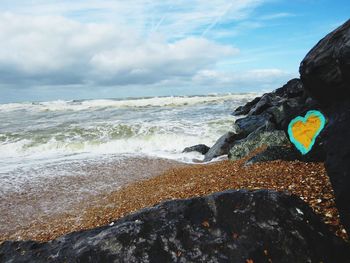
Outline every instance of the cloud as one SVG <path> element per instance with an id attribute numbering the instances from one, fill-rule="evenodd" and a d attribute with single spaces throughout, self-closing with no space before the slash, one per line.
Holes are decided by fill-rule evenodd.
<path id="1" fill-rule="evenodd" d="M 248 60 L 255 59 L 257 55 L 242 58 L 241 52 L 235 45 L 235 38 L 241 34 L 263 26 L 263 21 L 284 16 L 285 13 L 269 15 L 258 20 L 255 12 L 258 7 L 272 0 L 214 0 L 210 1 L 200 0 L 191 1 L 181 0 L 135 0 L 131 1 L 101 0 L 34 0 L 30 1 L 14 0 L 1 0 L 0 7 L 4 12 L 0 13 L 0 91 L 25 89 L 48 94 L 53 91 L 52 97 L 57 97 L 60 92 L 71 95 L 70 90 L 93 95 L 94 90 L 107 97 L 111 90 L 127 91 L 139 87 L 145 89 L 168 89 L 169 93 L 180 86 L 189 89 L 210 86 L 219 89 L 227 87 L 254 87 L 258 89 L 267 85 L 278 85 L 283 78 L 287 78 L 286 73 L 275 69 L 268 69 L 228 72 L 219 67 L 226 61 L 239 63 L 244 59 Z"/>
<path id="2" fill-rule="evenodd" d="M 21 0 L 2 0 L 0 6 L 4 6 L 4 9 L 10 12 L 18 14 L 36 16 L 41 16 L 42 14 L 68 17 L 81 22 L 93 22 L 98 21 L 102 23 L 126 24 L 146 33 L 151 33 L 155 31 L 160 32 L 168 38 L 181 38 L 190 34 L 195 34 L 200 35 L 209 30 L 222 21 L 229 22 L 242 20 L 250 16 L 253 11 L 262 4 L 272 0 L 210 0 L 212 1 L 200 0 L 191 1 L 183 0 L 144 0 L 122 1 L 100 0 L 78 0 L 72 1 L 64 0 L 60 1 L 50 0 L 36 0 L 25 2 Z"/>
<path id="3" fill-rule="evenodd" d="M 282 13 L 278 13 L 268 14 L 260 17 L 261 20 L 271 20 L 283 18 L 292 17 L 296 16 L 297 15 L 285 12 L 280 12 Z"/>
<path id="4" fill-rule="evenodd" d="M 197 73 L 193 78 L 193 82 L 199 85 L 210 85 L 220 87 L 225 87 L 229 86 L 233 88 L 245 89 L 250 90 L 254 90 L 269 89 L 275 89 L 284 83 L 288 79 L 292 78 L 293 74 L 284 71 L 279 69 L 252 69 L 254 70 L 241 71 L 229 72 L 225 72 L 213 70 L 204 70 Z"/>
<path id="5" fill-rule="evenodd" d="M 226 56 L 231 56 L 238 52 L 238 50 L 227 46 L 222 46 L 202 38 L 195 38 L 191 37 L 169 44 L 158 40 L 154 40 L 141 44 L 136 44 L 133 48 L 128 47 L 118 48 L 97 53 L 92 58 L 90 63 L 97 73 L 96 80 L 101 76 L 105 79 L 110 79 L 113 83 L 122 84 L 126 80 L 130 82 L 138 83 L 139 81 L 156 82 L 174 77 L 189 77 L 195 74 L 197 71 L 212 65 L 218 60 Z"/>
<path id="6" fill-rule="evenodd" d="M 200 70 L 213 66 L 216 62 L 224 57 L 235 55 L 239 50 L 229 46 L 222 45 L 200 37 L 189 37 L 173 42 L 169 42 L 161 36 L 153 35 L 149 37 L 144 37 L 137 31 L 126 26 L 119 26 L 103 24 L 82 23 L 59 16 L 43 16 L 37 17 L 18 15 L 8 13 L 0 15 L 0 74 L 2 82 L 12 83 L 56 85 L 69 84 L 113 85 L 146 84 L 155 83 L 165 79 L 190 77 Z"/>

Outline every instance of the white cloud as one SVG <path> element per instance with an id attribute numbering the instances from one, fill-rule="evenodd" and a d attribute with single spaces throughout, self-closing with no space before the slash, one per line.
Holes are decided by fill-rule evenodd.
<path id="1" fill-rule="evenodd" d="M 117 82 L 126 78 L 136 83 L 140 78 L 151 81 L 158 81 L 174 77 L 184 77 L 194 75 L 197 71 L 210 66 L 215 63 L 218 59 L 228 56 L 234 55 L 238 50 L 232 48 L 227 46 L 222 46 L 201 38 L 187 38 L 170 44 L 155 40 L 144 43 L 131 48 L 130 47 L 118 48 L 97 53 L 92 58 L 90 63 L 100 76 L 104 78 L 112 78 Z"/>
<path id="2" fill-rule="evenodd" d="M 156 88 L 201 85 L 206 86 L 210 84 L 215 88 L 244 85 L 275 85 L 287 74 L 277 70 L 254 70 L 243 72 L 223 72 L 216 66 L 225 61 L 234 61 L 239 51 L 233 44 L 221 44 L 212 39 L 228 36 L 232 37 L 255 28 L 262 27 L 261 21 L 250 20 L 258 6 L 273 0 L 196 0 L 192 1 L 182 0 L 135 0 L 131 1 L 93 0 L 34 0 L 30 1 L 16 0 L 1 0 L 0 7 L 4 12 L 0 14 L 0 87 L 46 87 L 56 86 L 57 90 L 63 87 L 103 87 L 109 88 L 113 86 L 151 86 Z M 223 26 L 219 29 L 222 23 L 231 27 Z M 283 13 L 273 15 L 281 17 Z M 264 19 L 273 19 L 272 15 Z"/>
<path id="3" fill-rule="evenodd" d="M 225 72 L 213 70 L 204 70 L 197 73 L 193 78 L 193 82 L 199 85 L 211 85 L 221 87 L 230 86 L 233 88 L 244 88 L 251 89 L 255 87 L 258 90 L 264 88 L 269 88 L 274 89 L 278 87 L 284 83 L 288 79 L 293 77 L 293 75 L 287 72 L 283 71 L 279 69 L 253 69 L 255 70 L 229 72 Z"/>
<path id="4" fill-rule="evenodd" d="M 209 1 L 205 0 L 196 0 L 192 1 L 182 0 L 141 0 L 125 1 L 121 0 L 117 1 L 105 0 L 77 0 L 73 1 L 63 0 L 59 1 L 55 0 L 35 0 L 31 1 L 15 0 L 2 0 L 0 7 L 4 6 L 7 11 L 15 13 L 35 16 L 39 16 L 43 14 L 50 15 L 59 15 L 72 18 L 83 22 L 90 21 L 88 22 L 98 21 L 102 23 L 127 24 L 132 26 L 147 33 L 151 33 L 155 31 L 160 32 L 168 37 L 176 38 L 180 38 L 186 35 L 196 33 L 199 35 L 213 28 L 217 23 L 243 20 L 249 16 L 255 8 L 270 0 L 213 0 Z"/>
<path id="5" fill-rule="evenodd" d="M 137 31 L 125 26 L 117 26 L 105 24 L 84 24 L 59 16 L 43 16 L 37 17 L 8 14 L 0 15 L 0 73 L 3 81 L 31 81 L 48 84 L 61 84 L 66 82 L 74 84 L 101 84 L 115 85 L 141 83 L 154 83 L 166 79 L 185 77 L 190 77 L 198 71 L 213 66 L 219 59 L 236 54 L 238 50 L 230 46 L 224 46 L 202 38 L 189 37 L 170 43 L 160 36 L 153 35 L 149 37 L 144 37 Z"/>

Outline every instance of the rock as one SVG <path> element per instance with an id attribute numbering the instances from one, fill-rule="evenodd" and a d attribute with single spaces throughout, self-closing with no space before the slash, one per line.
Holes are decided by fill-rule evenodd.
<path id="1" fill-rule="evenodd" d="M 248 114 L 249 115 L 256 115 L 260 114 L 272 105 L 271 98 L 269 94 L 264 94 L 259 101 L 254 107 L 252 107 Z"/>
<path id="2" fill-rule="evenodd" d="M 272 115 L 271 121 L 275 124 L 277 129 L 287 130 L 287 128 L 291 120 L 297 116 L 305 115 L 306 111 L 312 110 L 319 109 L 318 103 L 307 95 L 304 90 L 303 85 L 300 79 L 292 79 L 286 84 L 272 93 L 274 95 L 274 99 L 271 107 L 266 110 L 266 113 Z"/>
<path id="3" fill-rule="evenodd" d="M 217 140 L 216 142 L 209 150 L 205 155 L 204 162 L 206 162 L 210 161 L 214 158 L 224 155 L 228 153 L 233 143 L 237 140 L 241 139 L 242 135 L 234 133 L 235 132 L 228 132 Z"/>
<path id="4" fill-rule="evenodd" d="M 350 136 L 350 99 L 349 101 L 335 104 L 328 112 L 328 124 L 326 127 L 324 137 L 325 150 L 327 154 L 325 166 L 334 190 L 337 207 L 339 211 L 341 221 L 349 234 L 350 232 Z"/>
<path id="5" fill-rule="evenodd" d="M 345 227 L 348 233 L 350 233 L 350 141 L 349 137 L 350 133 L 350 19 L 348 21 L 321 40 L 305 57 L 300 66 L 300 74 L 305 88 L 310 94 L 315 99 L 322 104 L 322 111 L 327 115 L 328 121 L 323 135 L 324 139 L 324 146 L 326 154 L 326 168 L 332 184 L 336 200 L 336 204 L 340 214 L 341 221 Z"/>
<path id="6" fill-rule="evenodd" d="M 238 108 L 231 114 L 235 116 L 244 115 L 248 114 L 249 112 L 252 108 L 253 107 L 259 102 L 261 97 L 256 97 L 255 99 L 247 103 L 243 106 L 238 107 Z"/>
<path id="7" fill-rule="evenodd" d="M 267 131 L 257 130 L 249 135 L 247 138 L 238 141 L 234 144 L 230 150 L 228 157 L 232 160 L 237 160 L 245 157 L 258 148 L 264 146 L 279 146 L 289 144 L 289 140 L 288 140 L 284 131 L 277 130 L 273 131 Z"/>
<path id="8" fill-rule="evenodd" d="M 320 110 L 320 103 L 308 96 L 304 89 L 303 84 L 300 79 L 293 79 L 289 81 L 282 87 L 270 93 L 265 93 L 262 97 L 257 98 L 243 106 L 246 116 L 237 120 L 234 125 L 235 133 L 242 134 L 245 138 L 257 132 L 257 130 L 264 131 L 270 131 L 279 130 L 284 131 L 287 135 L 288 126 L 291 120 L 298 116 L 303 116 L 310 110 Z M 313 148 L 315 152 L 310 152 L 302 158 L 297 158 L 302 161 L 320 161 L 325 160 L 325 155 L 323 145 L 322 136 L 319 136 L 318 140 Z M 249 147 L 241 145 L 233 146 L 234 147 L 229 155 L 236 160 L 240 155 L 242 158 L 258 147 L 253 147 L 253 145 L 249 143 Z M 241 110 L 236 110 L 242 113 L 242 107 Z M 261 146 L 257 141 L 257 145 Z M 265 153 L 270 155 L 270 152 Z"/>
<path id="9" fill-rule="evenodd" d="M 286 193 L 264 190 L 257 191 L 231 190 L 203 197 L 181 200 L 168 201 L 149 209 L 145 209 L 114 222 L 113 226 L 104 226 L 90 230 L 72 233 L 50 242 L 40 243 L 30 241 L 24 242 L 5 242 L 0 247 L 0 262 L 139 262 L 272 262 L 349 262 L 350 255 L 348 245 L 343 241 L 329 232 L 328 228 L 311 209 L 301 200 L 295 196 Z"/>
<path id="10" fill-rule="evenodd" d="M 238 107 L 234 112 L 233 115 L 237 116 L 238 115 L 258 115 L 262 113 L 267 109 L 272 106 L 278 106 L 287 100 L 292 98 L 303 97 L 304 93 L 303 85 L 300 79 L 295 78 L 289 81 L 282 87 L 274 91 L 269 93 L 265 93 L 262 97 L 258 97 L 242 106 Z"/>
<path id="11" fill-rule="evenodd" d="M 320 105 L 318 102 L 311 98 L 307 97 L 308 98 L 297 98 L 289 99 L 283 103 L 284 118 L 280 119 L 282 121 L 279 123 L 275 125 L 280 129 L 287 130 L 289 124 L 291 120 L 298 116 L 305 116 L 306 113 L 310 110 L 322 110 L 320 109 Z"/>
<path id="12" fill-rule="evenodd" d="M 269 146 L 263 151 L 254 156 L 248 160 L 245 164 L 245 165 L 249 165 L 254 164 L 260 162 L 264 162 L 277 160 L 292 161 L 298 160 L 299 156 L 297 151 L 291 147 L 285 146 Z"/>
<path id="13" fill-rule="evenodd" d="M 267 111 L 272 117 L 272 122 L 276 124 L 277 126 L 281 126 L 281 124 L 287 117 L 286 111 L 287 113 L 287 111 L 284 105 L 283 104 L 279 106 L 274 106 L 267 109 Z"/>
<path id="14" fill-rule="evenodd" d="M 325 160 L 325 153 L 323 152 L 318 151 L 314 151 L 307 155 L 303 155 L 299 152 L 293 147 L 285 146 L 269 146 L 264 150 L 251 158 L 245 163 L 245 165 L 249 165 L 254 164 L 260 162 L 264 162 L 278 160 L 289 161 L 293 161 L 297 160 L 305 162 L 321 162 Z"/>
<path id="15" fill-rule="evenodd" d="M 255 115 L 249 116 L 242 118 L 236 120 L 234 124 L 234 129 L 237 134 L 240 134 L 245 137 L 259 128 L 266 126 L 271 118 L 271 116 L 266 114 L 261 114 L 259 115 Z"/>
<path id="16" fill-rule="evenodd" d="M 306 56 L 301 63 L 299 71 L 305 88 L 314 98 L 318 99 L 321 103 L 326 104 L 349 97 L 350 91 L 350 19 L 348 21 L 321 40 Z"/>
<path id="17" fill-rule="evenodd" d="M 256 98 L 253 101 L 249 102 L 244 106 L 237 109 L 236 111 L 240 112 L 242 108 L 244 108 L 244 112 L 248 117 L 250 116 L 257 115 L 256 119 L 262 119 L 261 115 L 266 117 L 271 116 L 270 121 L 275 125 L 277 129 L 286 129 L 291 119 L 312 109 L 319 109 L 319 103 L 312 99 L 306 94 L 300 79 L 292 79 L 285 84 L 284 86 L 269 93 L 265 93 L 262 97 Z"/>
<path id="18" fill-rule="evenodd" d="M 304 90 L 302 82 L 300 81 L 301 80 L 296 78 L 289 81 L 282 87 L 276 90 L 275 90 L 274 94 L 281 97 L 286 98 L 293 98 L 303 96 Z"/>
<path id="19" fill-rule="evenodd" d="M 190 147 L 186 147 L 183 151 L 183 153 L 192 152 L 198 152 L 204 155 L 205 154 L 209 151 L 210 147 L 206 146 L 208 145 L 201 144 L 197 144 L 199 145 L 195 145 Z"/>
<path id="20" fill-rule="evenodd" d="M 238 108 L 235 112 L 245 113 L 247 116 L 237 121 L 239 130 L 240 122 L 248 128 L 242 127 L 243 130 L 246 129 L 248 134 L 256 129 L 256 127 L 260 127 L 265 118 L 275 125 L 276 129 L 282 130 L 286 130 L 290 120 L 299 115 L 301 115 L 312 109 L 318 109 L 319 107 L 318 103 L 306 94 L 300 79 L 293 79 L 289 81 L 282 87 L 270 93 L 265 93 L 262 97 L 256 98 L 242 107 Z"/>

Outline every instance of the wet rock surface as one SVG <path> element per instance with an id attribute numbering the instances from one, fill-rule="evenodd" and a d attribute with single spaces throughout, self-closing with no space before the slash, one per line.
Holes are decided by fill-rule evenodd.
<path id="1" fill-rule="evenodd" d="M 210 147 L 206 146 L 208 145 L 201 144 L 197 144 L 199 145 L 195 145 L 190 147 L 186 147 L 183 151 L 183 153 L 192 152 L 198 152 L 204 155 L 205 154 L 209 151 Z"/>
<path id="2" fill-rule="evenodd" d="M 263 190 L 258 191 L 231 190 L 203 197 L 181 200 L 168 201 L 152 208 L 142 210 L 105 226 L 91 230 L 72 233 L 47 243 L 25 242 L 5 242 L 0 247 L 0 262 L 6 262 L 186 262 L 309 262 L 349 262 L 350 254 L 346 243 L 329 232 L 327 228 L 304 202 L 298 198 L 286 193 Z"/>

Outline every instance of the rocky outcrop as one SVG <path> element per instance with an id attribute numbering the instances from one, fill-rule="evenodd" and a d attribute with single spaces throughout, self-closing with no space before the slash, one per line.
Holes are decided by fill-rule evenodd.
<path id="1" fill-rule="evenodd" d="M 282 87 L 272 92 L 263 94 L 261 97 L 258 97 L 242 106 L 238 107 L 232 114 L 238 117 L 233 126 L 234 136 L 225 135 L 219 139 L 206 155 L 204 161 L 209 161 L 218 156 L 229 153 L 229 158 L 236 160 L 249 154 L 251 150 L 254 150 L 258 147 L 250 147 L 257 142 L 255 134 L 258 130 L 268 132 L 279 131 L 283 131 L 287 132 L 288 125 L 293 118 L 300 115 L 305 115 L 308 110 L 320 110 L 320 105 L 316 100 L 308 96 L 300 79 L 292 79 Z M 324 156 L 323 151 L 323 142 L 320 135 L 315 144 L 318 152 L 316 155 L 321 157 Z M 229 137 L 229 143 L 223 143 L 223 139 Z M 282 145 L 277 143 L 275 144 L 266 144 L 266 146 L 276 145 Z M 224 145 L 223 150 L 220 150 L 220 145 Z M 250 145 L 248 148 L 244 145 Z M 312 156 L 308 159 L 314 159 Z M 264 145 L 258 144 L 259 147 Z M 315 155 L 309 153 L 307 155 Z M 285 143 L 288 144 L 287 140 Z"/>
<path id="2" fill-rule="evenodd" d="M 282 87 L 272 92 L 264 94 L 262 97 L 259 97 L 243 106 L 243 107 L 247 113 L 245 117 L 236 121 L 235 127 L 239 121 L 245 122 L 249 120 L 251 129 L 247 131 L 250 132 L 254 131 L 254 126 L 253 121 L 256 120 L 255 126 L 261 126 L 262 120 L 268 121 L 279 130 L 286 130 L 291 119 L 298 115 L 304 115 L 309 109 L 319 109 L 320 107 L 316 101 L 308 96 L 303 87 L 303 85 L 300 79 L 293 79 L 289 81 Z M 233 113 L 234 116 L 239 116 L 243 112 L 238 107 Z"/>
<path id="3" fill-rule="evenodd" d="M 277 130 L 273 131 L 269 131 L 257 130 L 252 133 L 246 138 L 238 141 L 234 144 L 230 150 L 228 157 L 232 160 L 237 160 L 245 157 L 255 150 L 263 146 L 278 146 L 285 145 L 289 143 L 289 141 L 286 136 L 284 131 L 279 131 Z"/>
<path id="4" fill-rule="evenodd" d="M 76 232 L 46 243 L 26 242 L 5 242 L 0 247 L 0 262 L 6 262 L 163 262 L 301 262 L 349 262 L 350 256 L 347 244 L 329 232 L 327 228 L 306 204 L 298 198 L 285 193 L 280 193 L 272 191 L 258 191 L 232 190 L 204 197 L 185 200 L 178 200 L 166 202 L 152 208 L 142 210 L 117 221 L 112 224 L 91 230 Z"/>
<path id="5" fill-rule="evenodd" d="M 350 136 L 350 19 L 347 22 L 321 40 L 306 56 L 302 62 L 300 68 L 301 78 L 307 91 L 322 104 L 322 110 L 326 113 L 328 120 L 324 133 L 324 146 L 326 154 L 326 169 L 333 187 L 336 199 L 336 204 L 340 214 L 341 220 L 345 227 L 348 233 L 350 233 Z"/>
<path id="6" fill-rule="evenodd" d="M 350 20 L 329 34 L 318 43 L 306 56 L 301 63 L 300 68 L 300 73 L 302 81 L 306 89 L 314 98 L 318 99 L 321 103 L 326 105 L 336 101 L 342 100 L 348 98 L 350 93 Z"/>
<path id="7" fill-rule="evenodd" d="M 204 155 L 209 151 L 210 147 L 206 146 L 208 145 L 201 144 L 197 144 L 199 145 L 195 145 L 190 147 L 186 147 L 183 151 L 183 153 L 192 152 L 198 152 Z"/>
<path id="8" fill-rule="evenodd" d="M 238 108 L 234 111 L 233 115 L 238 116 L 243 113 L 247 115 L 235 121 L 234 128 L 237 133 L 244 135 L 244 139 L 235 142 L 229 152 L 229 159 L 236 160 L 245 157 L 252 151 L 262 146 L 291 146 L 287 135 L 286 137 L 288 125 L 291 120 L 297 116 L 305 115 L 307 111 L 320 109 L 319 103 L 314 99 L 310 98 L 304 88 L 300 79 L 292 79 L 284 86 L 270 93 L 267 93 L 262 96 L 257 98 L 243 106 Z M 283 148 L 271 148 L 266 152 L 263 153 L 264 157 L 261 155 L 254 159 L 256 163 L 259 160 L 275 160 L 275 158 L 281 158 L 294 159 L 295 154 L 297 154 L 300 161 L 324 161 L 325 156 L 323 147 L 322 132 L 316 142 L 313 151 L 301 158 L 297 153 L 291 155 L 283 156 L 280 152 L 272 153 L 273 149 L 277 151 Z M 279 134 L 276 138 L 272 134 Z"/>
<path id="9" fill-rule="evenodd" d="M 229 132 L 221 137 L 217 141 L 206 154 L 204 160 L 206 162 L 210 161 L 214 158 L 219 156 L 228 154 L 230 158 L 235 160 L 239 158 L 244 157 L 249 154 L 251 150 L 254 150 L 263 145 L 257 142 L 256 134 L 259 132 L 269 132 L 286 130 L 290 120 L 299 114 L 304 114 L 309 110 L 318 108 L 316 101 L 308 97 L 305 93 L 300 79 L 293 79 L 285 85 L 271 93 L 267 93 L 260 97 L 256 98 L 245 105 L 237 108 L 232 115 L 240 117 L 235 122 L 233 126 L 233 132 Z M 274 144 L 265 139 L 266 146 L 273 145 L 281 145 L 279 140 Z M 288 140 L 283 140 L 283 144 L 288 144 Z M 259 146 L 253 147 L 254 143 Z M 315 142 L 318 145 L 322 142 Z M 239 116 L 246 115 L 243 117 Z"/>

